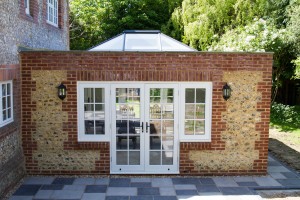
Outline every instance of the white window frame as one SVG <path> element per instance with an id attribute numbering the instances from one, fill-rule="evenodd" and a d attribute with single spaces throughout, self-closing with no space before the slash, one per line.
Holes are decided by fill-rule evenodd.
<path id="1" fill-rule="evenodd" d="M 101 83 L 83 82 L 77 82 L 77 94 L 78 124 L 78 142 L 95 142 L 106 141 L 110 141 L 110 133 L 109 135 L 110 129 L 110 104 L 109 100 L 110 94 L 110 84 Z M 105 90 L 104 93 L 105 96 L 104 101 L 105 109 L 104 107 L 105 113 L 105 119 L 104 117 L 105 125 L 105 134 L 103 135 L 89 135 L 85 134 L 84 107 L 84 88 L 102 88 Z"/>
<path id="2" fill-rule="evenodd" d="M 30 0 L 24 0 L 25 13 L 28 15 L 30 15 Z"/>
<path id="3" fill-rule="evenodd" d="M 56 27 L 58 27 L 58 5 L 59 1 L 57 0 L 47 0 L 47 23 L 48 23 Z"/>
<path id="4" fill-rule="evenodd" d="M 211 129 L 212 97 L 212 82 L 190 82 L 188 83 L 181 83 L 180 88 L 180 111 L 179 128 L 180 132 L 179 134 L 179 138 L 181 142 L 211 142 Z M 205 130 L 203 135 L 185 135 L 185 91 L 187 88 L 200 89 L 205 89 Z"/>
<path id="5" fill-rule="evenodd" d="M 0 127 L 2 127 L 14 121 L 13 108 L 13 83 L 10 79 L 10 81 L 0 81 Z M 10 106 L 11 112 L 11 117 L 6 119 L 7 120 L 3 120 L 3 109 L 4 111 L 3 104 L 2 100 L 3 102 L 2 86 L 4 85 L 8 86 L 6 85 L 10 84 L 10 102 L 11 108 Z M 6 88 L 6 92 L 5 96 L 7 97 L 7 90 Z M 6 101 L 6 105 L 7 107 L 7 103 Z"/>

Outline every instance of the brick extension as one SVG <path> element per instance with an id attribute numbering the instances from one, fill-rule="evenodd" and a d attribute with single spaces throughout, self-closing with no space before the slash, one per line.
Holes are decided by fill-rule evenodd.
<path id="1" fill-rule="evenodd" d="M 267 164 L 269 119 L 272 67 L 272 53 L 209 53 L 205 52 L 189 53 L 149 53 L 121 52 L 117 53 L 101 52 L 31 52 L 21 52 L 22 96 L 22 124 L 23 146 L 26 159 L 26 169 L 29 174 L 110 174 L 109 143 L 77 143 L 77 81 L 167 81 L 171 82 L 190 81 L 213 81 L 212 124 L 212 141 L 208 143 L 181 142 L 180 147 L 180 175 L 187 175 L 261 175 L 266 174 Z M 262 81 L 257 84 L 257 92 L 261 93 L 261 98 L 256 105 L 256 109 L 260 114 L 260 121 L 255 124 L 255 129 L 259 134 L 259 139 L 255 141 L 255 148 L 258 152 L 258 159 L 253 160 L 252 168 L 246 169 L 238 169 L 214 170 L 210 169 L 196 170 L 194 161 L 190 159 L 190 152 L 196 150 L 221 152 L 226 150 L 225 143 L 222 139 L 222 133 L 228 129 L 222 115 L 228 109 L 226 102 L 222 97 L 222 88 L 225 83 L 223 77 L 226 72 L 258 72 L 262 74 Z M 86 170 L 42 169 L 32 153 L 38 151 L 37 144 L 32 135 L 36 130 L 36 121 L 31 120 L 32 114 L 37 109 L 36 102 L 32 100 L 32 93 L 36 87 L 36 83 L 32 78 L 32 71 L 48 71 L 59 70 L 66 73 L 66 79 L 61 81 L 68 87 L 68 96 L 62 103 L 62 111 L 67 112 L 68 120 L 64 123 L 60 134 L 67 134 L 67 139 L 64 143 L 64 152 L 90 150 L 100 153 L 100 160 L 94 160 L 94 170 Z"/>

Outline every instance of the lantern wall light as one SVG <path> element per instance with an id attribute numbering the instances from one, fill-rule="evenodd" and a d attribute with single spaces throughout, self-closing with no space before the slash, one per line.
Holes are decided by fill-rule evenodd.
<path id="1" fill-rule="evenodd" d="M 226 83 L 223 87 L 222 91 L 223 93 L 223 98 L 227 101 L 231 96 L 231 90 L 230 86 Z"/>
<path id="2" fill-rule="evenodd" d="M 58 97 L 62 100 L 64 100 L 66 96 L 66 92 L 67 90 L 66 86 L 62 83 L 57 87 L 58 91 Z"/>

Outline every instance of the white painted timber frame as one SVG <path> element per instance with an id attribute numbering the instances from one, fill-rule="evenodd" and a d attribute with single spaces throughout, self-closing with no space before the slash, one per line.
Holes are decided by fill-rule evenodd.
<path id="1" fill-rule="evenodd" d="M 10 81 L 1 81 L 0 84 L 0 127 L 2 127 L 14 121 L 14 115 L 13 106 L 14 108 L 13 101 L 13 83 L 10 79 Z M 11 109 L 10 111 L 11 117 L 4 120 L 3 119 L 3 112 L 7 112 L 6 113 L 7 116 L 9 111 L 7 111 L 8 105 L 7 96 L 10 96 L 10 105 L 9 109 Z M 10 95 L 7 95 L 7 86 L 10 85 Z M 3 97 L 3 92 L 2 90 L 4 84 L 6 88 L 6 91 Z M 5 102 L 6 108 L 3 108 L 4 102 L 3 104 L 3 100 L 7 101 Z M 6 98 L 3 98 L 4 97 Z"/>

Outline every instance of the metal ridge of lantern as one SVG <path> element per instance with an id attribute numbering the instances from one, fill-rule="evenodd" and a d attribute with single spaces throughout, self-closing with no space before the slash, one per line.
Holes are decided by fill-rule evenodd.
<path id="1" fill-rule="evenodd" d="M 58 97 L 62 100 L 64 100 L 66 96 L 66 92 L 67 90 L 66 86 L 62 83 L 58 86 L 57 85 L 58 93 Z"/>
<path id="2" fill-rule="evenodd" d="M 231 96 L 231 90 L 230 86 L 226 83 L 223 87 L 222 91 L 223 93 L 223 98 L 227 101 Z"/>

